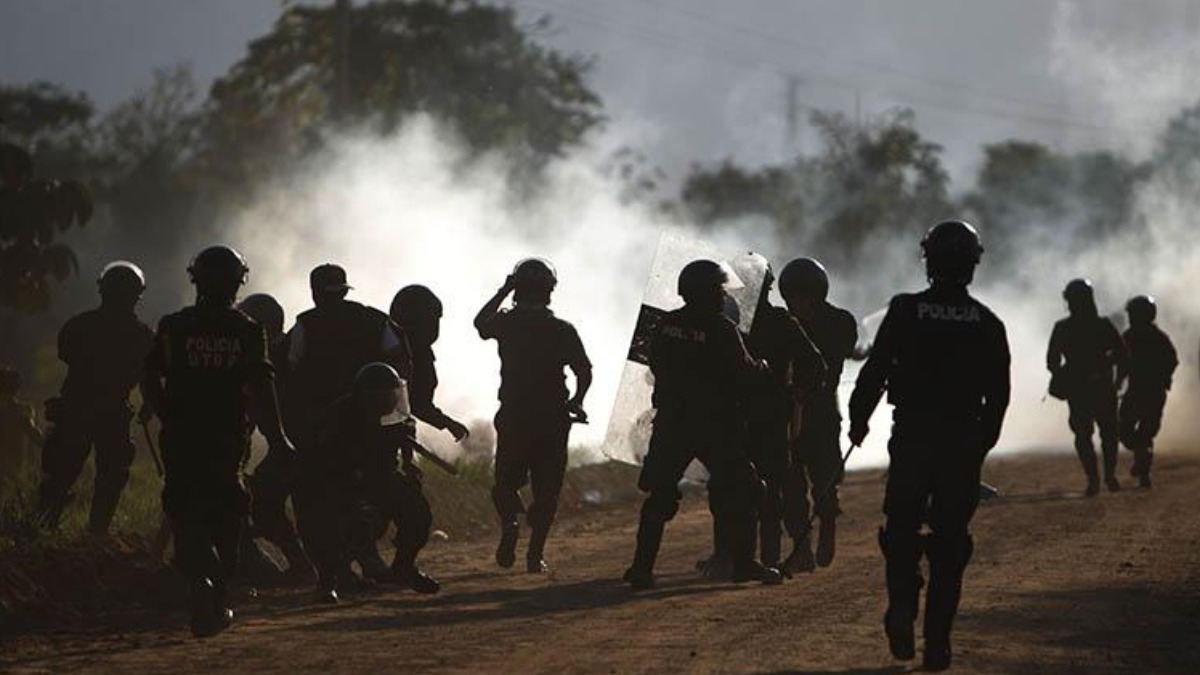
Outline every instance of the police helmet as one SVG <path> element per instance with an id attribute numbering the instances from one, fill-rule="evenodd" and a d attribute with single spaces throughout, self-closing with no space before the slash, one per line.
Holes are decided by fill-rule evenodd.
<path id="1" fill-rule="evenodd" d="M 552 263 L 546 259 L 534 257 L 520 261 L 514 268 L 512 272 L 514 287 L 518 290 L 549 292 L 555 288 L 557 283 L 557 273 Z"/>
<path id="2" fill-rule="evenodd" d="M 137 298 L 144 292 L 146 285 L 144 273 L 136 264 L 122 260 L 111 262 L 104 267 L 97 281 L 101 296 Z"/>
<path id="3" fill-rule="evenodd" d="M 282 334 L 285 317 L 284 309 L 274 297 L 265 293 L 256 293 L 245 297 L 236 307 L 263 326 L 269 336 L 276 336 Z"/>
<path id="4" fill-rule="evenodd" d="M 401 387 L 402 383 L 397 371 L 388 364 L 381 362 L 373 362 L 365 365 L 357 371 L 354 381 L 354 386 L 357 391 L 375 391 L 397 389 Z"/>
<path id="5" fill-rule="evenodd" d="M 1145 295 L 1139 295 L 1130 299 L 1126 305 L 1126 310 L 1131 324 L 1146 324 L 1151 323 L 1155 320 L 1157 312 L 1156 302 L 1153 297 Z"/>
<path id="6" fill-rule="evenodd" d="M 211 290 L 221 289 L 234 291 L 244 283 L 249 271 L 248 265 L 242 255 L 233 248 L 221 245 L 215 245 L 204 249 L 192 260 L 188 268 L 191 279 L 201 293 Z"/>
<path id="7" fill-rule="evenodd" d="M 984 250 L 977 230 L 969 223 L 957 219 L 939 223 L 928 230 L 921 242 L 922 253 L 926 261 L 927 275 L 931 280 L 941 280 L 968 283 L 972 280 L 975 266 L 979 263 Z"/>
<path id="8" fill-rule="evenodd" d="M 438 297 L 426 286 L 414 284 L 406 286 L 396 293 L 391 304 L 389 312 L 391 319 L 401 326 L 410 325 L 441 318 L 443 314 L 443 306 Z"/>
<path id="9" fill-rule="evenodd" d="M 1077 278 L 1070 281 L 1065 287 L 1062 294 L 1064 299 L 1069 302 L 1075 299 L 1090 300 L 1094 299 L 1094 292 L 1092 282 L 1085 278 Z"/>
<path id="10" fill-rule="evenodd" d="M 690 298 L 722 288 L 728 283 L 729 277 L 725 268 L 714 260 L 700 259 L 688 263 L 681 271 L 678 277 L 677 288 L 678 294 L 686 300 Z"/>
<path id="11" fill-rule="evenodd" d="M 803 257 L 792 260 L 782 270 L 779 279 L 779 291 L 784 298 L 801 298 L 814 301 L 823 301 L 827 297 L 829 288 L 829 279 L 825 268 L 820 262 L 812 258 Z"/>

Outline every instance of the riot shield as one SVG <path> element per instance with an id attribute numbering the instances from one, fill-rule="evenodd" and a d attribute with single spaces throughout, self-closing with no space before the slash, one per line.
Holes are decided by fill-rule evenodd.
<path id="1" fill-rule="evenodd" d="M 679 273 L 686 264 L 697 259 L 713 259 L 725 267 L 731 281 L 726 285 L 727 299 L 727 314 L 743 332 L 749 332 L 768 271 L 765 258 L 725 253 L 715 246 L 674 233 L 667 233 L 661 237 L 657 248 L 608 427 L 603 452 L 610 459 L 639 465 L 647 450 L 653 418 L 651 399 L 653 388 L 653 376 L 648 366 L 649 360 L 648 348 L 658 323 L 665 314 L 682 306 L 683 302 L 677 293 L 677 280 Z"/>

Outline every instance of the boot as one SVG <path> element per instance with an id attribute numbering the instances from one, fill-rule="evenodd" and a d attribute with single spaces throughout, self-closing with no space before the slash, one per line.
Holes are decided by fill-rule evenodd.
<path id="1" fill-rule="evenodd" d="M 915 633 L 914 626 L 917 615 L 921 589 L 924 583 L 919 568 L 921 541 L 919 537 L 914 541 L 910 539 L 906 545 L 898 547 L 885 529 L 881 528 L 878 536 L 880 546 L 885 556 L 888 605 L 884 618 L 884 627 L 891 653 L 894 658 L 907 661 L 915 657 Z"/>
<path id="2" fill-rule="evenodd" d="M 1113 492 L 1120 491 L 1121 487 L 1119 481 L 1116 476 L 1117 456 L 1117 447 L 1115 446 L 1105 446 L 1102 453 L 1103 457 L 1105 484 L 1108 491 Z"/>
<path id="3" fill-rule="evenodd" d="M 204 578 L 194 582 L 190 592 L 189 602 L 190 612 L 190 626 L 193 637 L 204 638 L 215 636 L 230 626 L 233 616 L 232 610 L 224 606 L 224 600 L 223 593 L 216 588 L 210 579 Z"/>
<path id="4" fill-rule="evenodd" d="M 776 568 L 765 566 L 754 560 L 735 567 L 731 578 L 734 583 L 744 583 L 750 581 L 759 581 L 765 585 L 780 585 L 783 580 L 783 573 Z"/>
<path id="5" fill-rule="evenodd" d="M 440 583 L 435 579 L 431 577 L 414 565 L 409 565 L 405 567 L 395 568 L 395 578 L 401 584 L 406 586 L 417 593 L 426 594 L 437 594 L 440 590 Z"/>
<path id="6" fill-rule="evenodd" d="M 836 543 L 836 516 L 828 515 L 820 517 L 820 524 L 818 542 L 816 551 L 815 564 L 821 567 L 830 567 L 835 555 Z"/>
<path id="7" fill-rule="evenodd" d="M 925 645 L 924 668 L 931 671 L 940 671 L 949 668 L 951 660 L 951 650 L 950 639 L 953 622 L 960 602 L 964 571 L 972 556 L 974 545 L 970 536 L 966 535 L 956 540 L 944 540 L 930 539 L 927 552 L 930 565 L 930 580 L 926 600 L 924 628 Z"/>
<path id="8" fill-rule="evenodd" d="M 952 657 L 949 643 L 943 644 L 927 640 L 925 648 L 922 666 L 922 670 L 929 672 L 942 672 L 950 669 Z"/>
<path id="9" fill-rule="evenodd" d="M 549 525 L 536 524 L 532 528 L 530 540 L 527 552 L 527 572 L 533 574 L 543 574 L 549 572 L 549 568 L 544 559 L 544 548 L 549 532 Z"/>
<path id="10" fill-rule="evenodd" d="M 1100 490 L 1099 472 L 1098 471 L 1097 460 L 1093 452 L 1091 455 L 1080 455 L 1081 460 L 1087 479 L 1087 485 L 1084 492 L 1085 497 L 1092 497 L 1097 495 Z"/>
<path id="11" fill-rule="evenodd" d="M 519 524 L 514 520 L 502 523 L 500 540 L 495 553 L 495 559 L 498 565 L 503 568 L 511 568 L 515 562 L 516 556 L 515 551 L 519 536 Z"/>
<path id="12" fill-rule="evenodd" d="M 637 543 L 633 563 L 623 576 L 624 580 L 629 583 L 634 591 L 647 590 L 655 588 L 655 580 L 653 569 L 661 543 L 664 530 L 664 522 L 643 515 L 640 520 L 637 536 Z"/>
<path id="13" fill-rule="evenodd" d="M 814 558 L 809 537 L 807 535 L 798 539 L 794 543 L 792 551 L 784 562 L 782 568 L 783 573 L 789 577 L 796 574 L 813 572 L 816 568 L 816 562 Z"/>
<path id="14" fill-rule="evenodd" d="M 1139 480 L 1138 485 L 1141 488 L 1148 488 L 1152 487 L 1151 476 L 1151 468 L 1153 461 L 1153 456 L 1151 448 L 1144 448 L 1136 453 L 1135 464 L 1140 464 L 1140 469 L 1138 475 Z"/>

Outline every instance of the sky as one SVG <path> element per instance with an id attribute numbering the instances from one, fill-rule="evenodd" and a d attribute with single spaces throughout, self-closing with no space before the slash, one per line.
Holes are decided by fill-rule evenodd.
<path id="1" fill-rule="evenodd" d="M 1078 57 L 1064 41 L 1084 39 L 1097 50 L 1148 48 L 1200 32 L 1200 3 L 1183 0 L 1091 0 L 1087 2 L 947 0 L 604 0 L 511 0 L 509 4 L 530 21 L 544 13 L 554 17 L 554 29 L 543 38 L 555 47 L 595 57 L 594 83 L 605 102 L 611 126 L 676 178 L 692 163 L 732 158 L 753 165 L 783 160 L 796 151 L 813 151 L 817 141 L 805 121 L 812 108 L 836 110 L 864 120 L 898 105 L 915 109 L 922 132 L 946 148 L 946 160 L 959 188 L 975 169 L 981 144 L 1013 137 L 1035 139 L 1064 150 L 1134 144 L 1119 131 L 1129 128 L 1098 113 L 1094 82 L 1080 82 Z M 0 0 L 0 83 L 45 79 L 87 92 L 103 109 L 148 85 L 153 69 L 186 62 L 205 86 L 242 56 L 248 41 L 268 30 L 283 4 L 277 0 Z M 789 125 L 788 99 L 794 101 L 800 125 Z M 1146 120 L 1147 129 L 1162 122 L 1160 110 Z M 1176 106 L 1177 91 L 1163 94 Z"/>

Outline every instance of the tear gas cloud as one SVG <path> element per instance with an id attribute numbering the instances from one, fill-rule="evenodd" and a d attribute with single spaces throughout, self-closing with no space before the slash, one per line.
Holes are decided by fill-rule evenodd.
<path id="1" fill-rule="evenodd" d="M 349 133 L 334 139 L 323 154 L 261 192 L 255 203 L 231 219 L 230 241 L 243 248 L 253 268 L 249 291 L 272 292 L 293 316 L 308 307 L 307 270 L 324 261 L 346 266 L 355 299 L 386 309 L 396 289 L 413 282 L 432 287 L 446 305 L 439 345 L 440 406 L 482 432 L 496 407 L 499 365 L 494 343 L 481 341 L 470 324 L 475 311 L 492 295 L 518 260 L 534 255 L 552 259 L 561 273 L 553 308 L 578 328 L 595 366 L 596 381 L 587 406 L 593 417 L 590 427 L 576 427 L 571 443 L 600 450 L 656 245 L 662 232 L 687 227 L 640 201 L 624 199 L 624 185 L 603 167 L 610 152 L 628 140 L 609 130 L 585 148 L 550 162 L 544 187 L 529 192 L 512 188 L 510 168 L 501 154 L 469 160 L 449 133 L 429 118 L 415 117 L 388 137 Z M 1072 216 L 1052 222 L 1029 222 L 1017 247 L 1021 254 L 1011 267 L 999 268 L 985 256 L 973 291 L 1007 323 L 1013 355 L 1014 392 L 1000 450 L 1071 446 L 1064 404 L 1043 400 L 1047 379 L 1043 358 L 1051 326 L 1065 311 L 1059 292 L 1076 275 L 1094 279 L 1101 311 L 1116 315 L 1130 295 L 1150 292 L 1160 300 L 1160 322 L 1176 343 L 1182 359 L 1159 447 L 1167 448 L 1200 438 L 1200 420 L 1190 413 L 1197 404 L 1195 349 L 1200 310 L 1191 295 L 1200 285 L 1200 248 L 1190 219 L 1200 211 L 1200 165 L 1185 171 L 1153 176 L 1136 194 L 1135 223 L 1110 238 L 1082 243 L 1070 237 Z M 1136 159 L 1153 149 L 1154 134 L 1200 90 L 1200 74 L 1186 69 L 1178 55 L 1196 50 L 1190 41 L 1170 40 L 1149 51 L 1113 43 L 1081 26 L 1067 5 L 1057 19 L 1050 69 L 1098 117 L 1129 131 L 1113 144 Z M 833 295 L 861 317 L 885 306 L 891 294 L 923 287 L 923 269 L 917 253 L 918 232 L 902 232 L 863 249 L 875 264 L 855 278 L 831 268 Z M 778 242 L 761 223 L 738 222 L 708 233 L 723 250 L 758 249 L 779 265 L 798 255 L 823 256 L 799 241 Z M 884 464 L 889 411 L 881 405 L 866 448 L 854 456 L 852 467 Z M 842 390 L 845 399 L 856 368 L 849 368 Z M 959 175 L 956 185 L 964 188 L 971 180 Z"/>
<path id="2" fill-rule="evenodd" d="M 253 267 L 249 290 L 275 293 L 292 317 L 312 304 L 307 291 L 307 270 L 324 261 L 343 265 L 354 288 L 349 297 L 386 310 L 395 292 L 404 285 L 421 282 L 440 296 L 445 306 L 441 338 L 437 345 L 439 376 L 438 404 L 451 415 L 469 422 L 488 421 L 495 411 L 500 369 L 495 343 L 481 341 L 471 324 L 476 311 L 499 288 L 518 260 L 533 256 L 549 258 L 557 267 L 560 279 L 551 308 L 578 328 L 595 367 L 595 382 L 587 404 L 593 422 L 573 432 L 573 445 L 600 446 L 659 233 L 669 224 L 648 207 L 622 201 L 619 182 L 600 168 L 607 150 L 602 144 L 547 166 L 546 185 L 532 194 L 514 189 L 509 182 L 510 168 L 500 155 L 467 161 L 452 137 L 429 118 L 415 117 L 388 138 L 350 134 L 334 140 L 324 154 L 275 187 L 233 220 L 232 240 L 243 248 Z"/>

